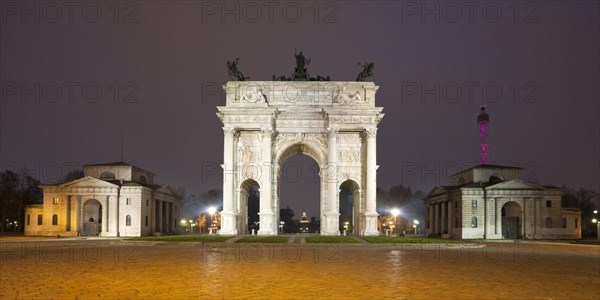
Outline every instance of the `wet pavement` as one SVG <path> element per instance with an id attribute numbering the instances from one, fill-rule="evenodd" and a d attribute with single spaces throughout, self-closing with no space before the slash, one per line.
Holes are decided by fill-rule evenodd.
<path id="1" fill-rule="evenodd" d="M 125 241 L 121 240 L 75 240 L 0 240 L 0 299 L 65 298 L 160 298 L 179 299 L 183 298 L 322 299 L 372 299 L 395 298 L 424 299 L 456 298 L 545 299 L 573 298 L 578 299 L 600 299 L 600 247 L 596 245 L 581 245 L 554 243 L 504 243 L 393 245 L 359 244 L 247 244 L 225 243 L 211 244 Z"/>

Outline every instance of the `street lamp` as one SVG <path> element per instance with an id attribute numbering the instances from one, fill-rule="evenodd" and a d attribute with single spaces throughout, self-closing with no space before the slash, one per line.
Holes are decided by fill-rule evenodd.
<path id="1" fill-rule="evenodd" d="M 596 224 L 597 228 L 597 240 L 600 241 L 600 222 L 597 218 L 598 210 L 594 210 L 593 212 L 594 216 L 592 220 L 592 222 Z"/>
<path id="2" fill-rule="evenodd" d="M 187 220 L 183 219 L 181 221 L 182 229 L 183 227 L 185 231 L 186 230 Z"/>
<path id="3" fill-rule="evenodd" d="M 208 212 L 210 215 L 210 233 L 211 235 L 214 227 L 213 222 L 213 216 L 216 211 L 216 207 L 212 206 L 208 208 Z"/>
<path id="4" fill-rule="evenodd" d="M 420 222 L 416 219 L 414 220 L 413 221 L 414 224 L 413 225 L 415 231 L 415 235 L 417 234 L 417 230 L 419 223 Z"/>
<path id="5" fill-rule="evenodd" d="M 395 208 L 391 210 L 391 212 L 394 217 L 394 227 L 392 228 L 396 227 L 396 234 L 398 234 L 397 223 L 397 217 L 400 213 L 400 210 L 396 208 Z"/>
<path id="6" fill-rule="evenodd" d="M 280 227 L 279 225 L 281 233 L 283 233 L 283 230 L 285 222 L 284 221 L 280 221 Z"/>
<path id="7" fill-rule="evenodd" d="M 345 222 L 344 223 L 344 234 L 347 235 L 349 227 L 349 222 L 347 221 Z"/>

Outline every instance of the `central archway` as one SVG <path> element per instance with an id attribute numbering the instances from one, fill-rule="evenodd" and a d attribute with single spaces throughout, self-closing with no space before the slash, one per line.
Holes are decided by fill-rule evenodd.
<path id="1" fill-rule="evenodd" d="M 244 81 L 240 82 L 228 82 L 224 87 L 226 94 L 226 106 L 218 107 L 218 115 L 224 125 L 223 204 L 220 233 L 229 235 L 246 233 L 245 224 L 248 212 L 244 210 L 248 180 L 260 187 L 259 208 L 259 235 L 277 235 L 279 231 L 280 187 L 280 167 L 291 156 L 299 154 L 311 157 L 319 167 L 320 235 L 340 235 L 340 189 L 347 189 L 351 195 L 351 221 L 353 234 L 378 235 L 376 205 L 376 146 L 377 126 L 383 117 L 382 108 L 375 106 L 375 94 L 378 88 L 371 82 L 295 82 L 273 81 Z"/>
<path id="2" fill-rule="evenodd" d="M 321 232 L 320 220 L 322 219 L 323 205 L 323 197 L 322 193 L 323 187 L 320 173 L 322 162 L 322 156 L 310 145 L 301 143 L 298 143 L 287 146 L 284 150 L 277 154 L 277 163 L 278 169 L 276 181 L 277 182 L 275 198 L 277 203 L 278 220 L 278 224 L 284 221 L 283 225 L 287 228 L 298 226 L 297 231 L 302 233 L 311 232 Z M 287 216 L 290 212 L 283 212 L 282 209 L 287 209 L 291 204 L 294 216 L 300 218 L 303 211 L 308 208 L 313 208 L 308 210 L 308 217 L 314 217 L 314 221 L 310 220 L 308 224 L 294 224 L 288 227 L 286 223 L 292 220 L 281 220 L 283 213 Z M 294 185 L 304 183 L 304 188 L 307 188 L 306 184 L 318 186 L 318 191 L 315 196 L 313 192 L 306 191 L 301 192 L 301 202 L 290 203 L 290 197 L 293 197 L 296 202 L 300 200 L 296 197 L 291 195 L 289 191 L 284 190 L 284 187 L 289 189 L 294 187 Z M 297 160 L 304 161 L 305 163 L 299 164 Z M 315 209 L 314 205 L 315 201 L 317 204 Z"/>
<path id="3" fill-rule="evenodd" d="M 82 208 L 82 235 L 87 236 L 96 236 L 100 235 L 101 229 L 101 225 L 103 221 L 101 218 L 102 214 L 102 205 L 98 200 L 94 199 L 90 199 L 85 201 Z"/>
<path id="4" fill-rule="evenodd" d="M 508 239 L 518 239 L 522 238 L 521 233 L 522 224 L 521 215 L 521 208 L 519 204 L 513 201 L 509 201 L 503 205 L 501 210 L 502 226 L 502 234 L 503 238 Z"/>

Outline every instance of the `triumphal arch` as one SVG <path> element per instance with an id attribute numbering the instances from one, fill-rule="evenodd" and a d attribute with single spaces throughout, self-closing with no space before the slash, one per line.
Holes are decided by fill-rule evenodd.
<path id="1" fill-rule="evenodd" d="M 376 136 L 378 124 L 383 117 L 382 108 L 375 105 L 375 97 L 378 87 L 373 82 L 309 81 L 288 80 L 270 81 L 245 81 L 243 75 L 240 81 L 228 81 L 224 87 L 227 105 L 218 107 L 218 115 L 224 126 L 223 205 L 220 234 L 231 235 L 247 233 L 248 212 L 247 207 L 249 188 L 257 185 L 259 189 L 259 235 L 277 235 L 279 222 L 279 197 L 280 167 L 290 157 L 297 154 L 307 155 L 316 161 L 320 169 L 320 235 L 339 235 L 339 191 L 343 186 L 352 190 L 353 214 L 352 221 L 354 234 L 367 235 L 378 235 L 376 205 Z"/>

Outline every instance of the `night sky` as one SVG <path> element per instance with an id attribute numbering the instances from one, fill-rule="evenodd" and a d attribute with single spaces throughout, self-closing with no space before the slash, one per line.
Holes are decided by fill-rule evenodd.
<path id="1" fill-rule="evenodd" d="M 329 2 L 302 1 L 290 2 L 251 2 L 132 1 L 116 4 L 112 1 L 75 2 L 75 6 L 64 6 L 63 2 L 29 1 L 2 1 L 0 9 L 1 108 L 0 151 L 1 168 L 32 174 L 44 183 L 54 183 L 72 168 L 88 163 L 121 161 L 121 132 L 124 136 L 123 159 L 157 174 L 157 181 L 198 194 L 222 186 L 222 174 L 203 174 L 203 166 L 223 163 L 223 132 L 215 107 L 224 104 L 223 96 L 212 91 L 228 80 L 226 62 L 239 57 L 239 69 L 253 80 L 270 80 L 273 74 L 290 76 L 295 65 L 294 48 L 312 59 L 307 71 L 312 75 L 330 76 L 332 80 L 353 81 L 362 68 L 356 63 L 375 62 L 374 81 L 380 87 L 376 100 L 386 113 L 378 132 L 378 185 L 385 189 L 400 183 L 427 192 L 435 185 L 446 184 L 450 174 L 478 163 L 478 138 L 476 119 L 481 104 L 486 104 L 490 115 L 491 162 L 524 167 L 524 179 L 549 184 L 600 190 L 600 115 L 599 1 L 504 2 L 450 2 L 373 1 Z M 319 190 L 311 170 L 317 163 L 306 157 L 294 157 L 287 161 L 301 165 L 302 175 L 297 183 L 287 182 L 282 186 L 282 207 L 288 204 L 295 210 L 317 211 Z"/>

